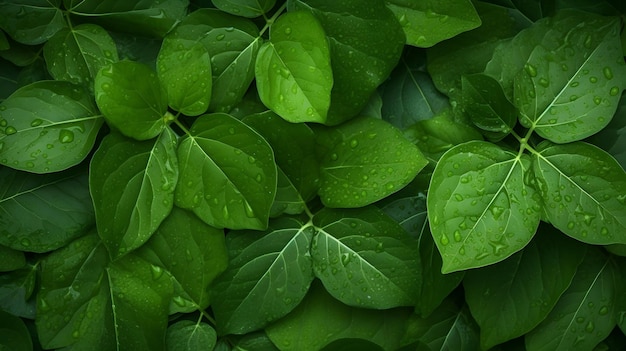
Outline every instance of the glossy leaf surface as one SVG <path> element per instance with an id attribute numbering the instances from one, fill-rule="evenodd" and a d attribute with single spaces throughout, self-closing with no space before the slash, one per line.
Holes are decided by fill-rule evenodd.
<path id="1" fill-rule="evenodd" d="M 252 18 L 260 16 L 270 11 L 277 0 L 212 0 L 212 3 L 219 9 L 223 11 L 234 15 Z"/>
<path id="2" fill-rule="evenodd" d="M 212 350 L 216 343 L 217 337 L 215 330 L 210 325 L 202 322 L 197 323 L 187 320 L 181 320 L 168 327 L 166 338 L 167 351 L 189 351 Z"/>
<path id="3" fill-rule="evenodd" d="M 30 0 L 26 1 L 3 1 L 0 5 L 0 11 L 3 15 L 0 18 L 0 27 L 15 40 L 21 43 L 30 45 L 39 44 L 44 42 L 55 34 L 59 30 L 65 26 L 61 9 L 61 0 L 55 0 L 51 1 L 43 0 Z"/>

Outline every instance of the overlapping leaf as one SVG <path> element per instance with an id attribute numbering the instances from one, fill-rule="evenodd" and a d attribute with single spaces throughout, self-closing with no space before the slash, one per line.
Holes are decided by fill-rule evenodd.
<path id="1" fill-rule="evenodd" d="M 203 322 L 195 323 L 188 320 L 181 320 L 168 327 L 166 338 L 166 346 L 168 351 L 191 351 L 212 350 L 216 343 L 217 337 L 215 330 L 208 324 Z"/>
<path id="2" fill-rule="evenodd" d="M 267 13 L 270 11 L 276 2 L 276 0 L 212 0 L 212 2 L 218 9 L 231 14 L 251 18 L 258 17 Z"/>
<path id="3" fill-rule="evenodd" d="M 24 268 L 0 275 L 0 309 L 9 313 L 15 316 L 31 319 L 36 318 L 36 300 L 34 296 L 37 282 L 36 278 L 38 274 L 39 265 L 28 265 Z"/>
<path id="4" fill-rule="evenodd" d="M 0 309 L 0 348 L 4 350 L 23 351 L 28 351 L 32 350 L 33 344 L 29 331 L 24 323 L 24 321 L 18 317 L 12 315 Z"/>
<path id="5" fill-rule="evenodd" d="M 0 27 L 10 35 L 15 40 L 24 44 L 33 45 L 42 43 L 54 35 L 57 31 L 66 26 L 61 8 L 61 0 L 32 0 L 22 1 L 8 0 L 0 3 L 0 11 L 3 15 L 0 18 Z"/>

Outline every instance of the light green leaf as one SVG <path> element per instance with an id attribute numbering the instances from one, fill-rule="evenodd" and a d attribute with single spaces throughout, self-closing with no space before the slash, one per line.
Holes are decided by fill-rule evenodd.
<path id="1" fill-rule="evenodd" d="M 277 177 L 274 156 L 271 148 L 264 139 L 248 126 L 229 115 L 221 113 L 202 116 L 195 121 L 190 130 L 191 134 L 182 140 L 178 149 L 181 174 L 180 185 L 176 190 L 176 204 L 183 208 L 190 209 L 208 224 L 220 228 L 243 229 L 266 229 L 270 210 L 275 196 Z"/>
<path id="2" fill-rule="evenodd" d="M 306 10 L 312 13 L 320 22 L 328 38 L 331 56 L 332 71 L 334 80 L 331 95 L 331 104 L 324 124 L 336 125 L 357 115 L 368 102 L 370 97 L 379 85 L 388 78 L 392 70 L 396 67 L 404 46 L 405 38 L 401 27 L 394 15 L 385 5 L 384 0 L 346 0 L 342 1 L 328 0 L 289 0 L 288 5 L 289 11 Z"/>
<path id="3" fill-rule="evenodd" d="M 274 7 L 276 0 L 212 0 L 212 2 L 218 9 L 231 14 L 251 18 L 257 17 L 267 13 Z"/>
<path id="4" fill-rule="evenodd" d="M 256 60 L 255 71 L 258 93 L 264 104 L 286 120 L 292 122 L 314 122 L 325 123 L 327 118 L 333 81 L 333 73 L 331 69 L 329 46 L 323 29 L 317 19 L 310 12 L 298 11 L 284 14 L 270 27 L 270 41 L 262 45 Z"/>
<path id="5" fill-rule="evenodd" d="M 157 70 L 159 79 L 166 89 L 170 108 L 189 116 L 196 116 L 206 112 L 209 106 L 212 84 L 211 63 L 208 52 L 201 43 L 196 43 L 181 39 L 172 38 L 168 36 L 164 40 L 157 58 Z"/>
<path id="6" fill-rule="evenodd" d="M 186 296 L 174 296 L 172 307 L 177 311 L 190 312 L 194 310 L 205 309 L 209 304 L 209 286 L 216 277 L 227 268 L 228 261 L 227 250 L 225 244 L 223 231 L 209 226 L 196 217 L 193 213 L 175 207 L 146 244 L 137 253 L 143 258 L 152 263 L 155 275 L 159 275 L 167 271 L 180 286 Z"/>
<path id="7" fill-rule="evenodd" d="M 100 69 L 108 64 L 118 61 L 118 55 L 115 43 L 106 30 L 99 26 L 92 24 L 82 24 L 71 28 L 65 28 L 56 33 L 44 46 L 43 52 L 48 70 L 54 79 L 67 81 L 85 86 L 88 90 L 93 91 L 93 84 L 95 76 Z"/>
<path id="8" fill-rule="evenodd" d="M 66 26 L 61 7 L 61 0 L 5 0 L 0 5 L 0 27 L 15 40 L 21 43 L 30 45 L 41 44 L 53 36 L 57 31 Z"/>
<path id="9" fill-rule="evenodd" d="M 163 131 L 172 118 L 166 114 L 168 106 L 167 90 L 161 84 L 154 71 L 146 65 L 130 61 L 120 61 L 104 67 L 97 74 L 95 81 L 95 94 L 98 107 L 109 124 L 125 135 L 140 140 L 145 140 L 153 138 Z"/>
<path id="10" fill-rule="evenodd" d="M 383 198 L 397 191 L 410 182 L 428 162 L 418 148 L 403 137 L 400 131 L 387 122 L 377 119 L 360 117 L 331 129 L 321 129 L 319 133 L 319 141 L 326 149 L 320 163 L 321 168 L 319 194 L 324 205 L 330 207 L 344 207 L 349 208 L 365 206 Z"/>
<path id="11" fill-rule="evenodd" d="M 393 220 L 375 207 L 367 207 L 360 209 L 343 210 L 325 209 L 314 215 L 313 222 L 317 230 L 311 249 L 315 275 L 320 278 L 329 293 L 338 300 L 348 305 L 360 307 L 380 309 L 414 305 L 420 290 L 421 273 L 418 266 L 417 243 Z"/>
<path id="12" fill-rule="evenodd" d="M 215 331 L 209 324 L 202 322 L 195 323 L 189 320 L 181 320 L 168 327 L 165 343 L 166 344 L 167 351 L 192 351 L 213 350 L 217 341 L 217 336 Z"/>
<path id="13" fill-rule="evenodd" d="M 37 281 L 37 276 L 39 272 L 39 267 L 37 263 L 34 265 L 28 265 L 21 269 L 0 275 L 0 310 L 3 310 L 13 315 L 30 319 L 34 319 L 36 315 L 36 301 L 33 297 L 33 293 L 35 289 Z"/>
<path id="14" fill-rule="evenodd" d="M 626 173 L 618 163 L 606 152 L 590 144 L 580 142 L 563 145 L 555 145 L 547 142 L 539 145 L 538 152 L 533 155 L 533 166 L 538 188 L 543 199 L 545 212 L 550 223 L 566 234 L 578 240 L 592 244 L 608 244 L 619 243 L 626 244 Z"/>
<path id="15" fill-rule="evenodd" d="M 30 333 L 22 319 L 0 309 L 0 350 L 13 351 L 29 351 L 33 350 L 33 345 Z"/>
<path id="16" fill-rule="evenodd" d="M 386 350 L 395 350 L 399 348 L 402 334 L 410 314 L 410 309 L 401 308 L 381 310 L 362 309 L 347 306 L 334 299 L 319 283 L 314 283 L 309 293 L 305 299 L 293 312 L 266 328 L 266 332 L 270 339 L 283 351 L 315 351 L 320 350 L 334 341 L 347 338 L 368 340 Z"/>
<path id="17" fill-rule="evenodd" d="M 88 93 L 81 88 L 68 82 L 56 81 L 39 81 L 19 89 L 0 104 L 0 164 L 21 170 L 37 173 L 46 173 L 64 170 L 81 162 L 93 147 L 97 133 L 103 121 Z"/>
<path id="18" fill-rule="evenodd" d="M 88 186 L 88 179 L 84 168 L 46 175 L 37 175 L 13 170 L 2 166 L 0 172 L 0 221 L 2 225 L 0 229 L 0 244 L 17 250 L 31 252 L 47 252 L 60 248 L 87 231 L 94 223 L 94 212 Z"/>
<path id="19" fill-rule="evenodd" d="M 463 285 L 467 303 L 481 330 L 481 344 L 483 349 L 489 349 L 496 345 L 526 334 L 544 320 L 571 282 L 585 254 L 585 246 L 562 235 L 551 227 L 545 226 L 524 249 L 498 264 L 467 272 L 463 281 Z"/>
<path id="20" fill-rule="evenodd" d="M 554 38 L 547 34 L 542 41 L 551 40 L 557 41 L 550 46 L 537 46 L 530 54 L 524 65 L 524 69 L 515 77 L 514 91 L 515 103 L 520 110 L 520 121 L 526 128 L 533 128 L 539 135 L 556 143 L 564 143 L 580 140 L 598 132 L 609 123 L 617 108 L 621 93 L 626 87 L 626 66 L 624 62 L 620 39 L 620 25 L 618 19 L 589 17 L 585 14 L 581 14 L 576 17 L 582 21 L 573 23 L 571 28 Z"/>
<path id="21" fill-rule="evenodd" d="M 443 273 L 485 266 L 501 261 L 520 250 L 530 241 L 538 226 L 541 216 L 541 200 L 539 194 L 527 184 L 527 178 L 532 176 L 530 169 L 531 159 L 525 155 L 517 155 L 488 142 L 473 141 L 453 147 L 443 155 L 435 168 L 429 188 L 427 201 L 429 220 L 433 237 L 443 259 Z"/>
<path id="22" fill-rule="evenodd" d="M 212 306 L 220 334 L 243 334 L 263 328 L 267 324 L 284 316 L 296 307 L 304 297 L 313 279 L 312 260 L 309 251 L 314 229 L 299 218 L 281 217 L 271 222 L 266 232 L 241 231 L 231 232 L 226 236 L 230 259 L 229 267 L 218 279 L 213 288 L 214 296 Z"/>
<path id="23" fill-rule="evenodd" d="M 394 13 L 402 26 L 407 38 L 407 44 L 419 47 L 430 47 L 442 41 L 453 37 L 461 33 L 475 28 L 481 25 L 481 20 L 472 3 L 470 0 L 437 1 L 433 0 L 422 1 L 400 0 L 386 0 L 387 5 Z"/>
<path id="24" fill-rule="evenodd" d="M 162 221 L 167 217 L 173 207 L 174 193 L 178 178 L 178 168 L 176 154 L 176 137 L 168 127 L 156 140 L 141 142 L 126 138 L 116 133 L 107 135 L 92 159 L 90 171 L 90 188 L 96 213 L 96 220 L 98 231 L 112 258 L 120 257 L 144 244 L 157 229 Z"/>
<path id="25" fill-rule="evenodd" d="M 543 322 L 525 336 L 526 349 L 530 351 L 539 350 L 555 350 L 592 349 L 601 341 L 606 338 L 616 325 L 616 289 L 620 281 L 618 268 L 614 264 L 609 256 L 597 249 L 589 247 L 586 255 L 569 287 Z"/>

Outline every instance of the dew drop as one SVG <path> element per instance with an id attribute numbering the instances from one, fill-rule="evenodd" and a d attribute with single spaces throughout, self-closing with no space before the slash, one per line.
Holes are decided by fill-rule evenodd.
<path id="1" fill-rule="evenodd" d="M 596 95 L 593 99 L 594 104 L 599 105 L 600 105 L 602 101 L 601 97 L 597 96 Z"/>
<path id="2" fill-rule="evenodd" d="M 601 315 L 605 315 L 609 312 L 609 308 L 606 306 L 602 306 L 599 311 L 600 316 Z"/>
<path id="3" fill-rule="evenodd" d="M 595 327 L 593 322 L 591 321 L 589 321 L 586 326 L 585 328 L 585 332 L 586 331 L 590 333 L 594 331 Z"/>
<path id="4" fill-rule="evenodd" d="M 332 153 L 330 157 L 330 158 L 332 161 L 336 161 L 338 159 L 338 155 L 336 153 Z"/>
<path id="5" fill-rule="evenodd" d="M 16 128 L 12 127 L 13 126 L 8 126 L 7 128 L 6 126 L 5 133 L 7 135 L 11 135 L 16 133 L 17 132 Z"/>
<path id="6" fill-rule="evenodd" d="M 222 209 L 222 217 L 225 219 L 229 219 L 230 217 L 230 215 L 228 207 L 225 204 Z"/>
<path id="7" fill-rule="evenodd" d="M 290 35 L 292 33 L 292 29 L 290 27 L 286 27 L 284 30 L 284 32 L 286 35 Z"/>
<path id="8" fill-rule="evenodd" d="M 619 87 L 615 86 L 611 88 L 609 93 L 611 96 L 615 96 L 618 95 L 620 90 Z M 8 127 L 7 128 L 8 130 Z"/>
<path id="9" fill-rule="evenodd" d="M 613 78 L 613 73 L 610 67 L 605 67 L 603 70 L 603 74 L 606 79 L 609 80 Z"/>
<path id="10" fill-rule="evenodd" d="M 458 201 L 460 202 L 463 201 L 463 196 L 461 194 L 457 193 L 455 195 L 454 193 L 454 198 Z"/>
<path id="11" fill-rule="evenodd" d="M 104 83 L 101 85 L 101 89 L 106 92 L 106 91 L 110 91 L 111 87 L 112 86 L 108 83 Z"/>
<path id="12" fill-rule="evenodd" d="M 216 36 L 216 39 L 217 41 L 221 41 L 225 38 L 225 34 L 220 34 Z"/>
<path id="13" fill-rule="evenodd" d="M 254 211 L 250 205 L 247 201 L 244 201 L 245 212 L 247 217 L 252 218 L 256 217 Z"/>
<path id="14" fill-rule="evenodd" d="M 503 207 L 497 206 L 492 206 L 490 209 L 490 210 L 494 217 L 494 219 L 498 220 L 500 216 L 501 216 L 505 209 Z"/>
<path id="15" fill-rule="evenodd" d="M 72 336 L 74 338 L 79 338 L 80 336 L 80 332 L 78 330 L 74 330 L 76 331 L 73 331 Z"/>
<path id="16" fill-rule="evenodd" d="M 158 280 L 163 274 L 163 268 L 159 266 L 155 265 L 151 265 L 151 271 L 152 277 L 154 280 Z"/>
<path id="17" fill-rule="evenodd" d="M 571 95 L 569 99 L 569 100 L 573 102 L 574 101 L 578 99 L 578 96 L 576 95 Z"/>
<path id="18" fill-rule="evenodd" d="M 283 78 L 288 79 L 291 75 L 290 71 L 289 70 L 285 68 L 281 68 L 280 70 L 280 74 Z"/>
<path id="19" fill-rule="evenodd" d="M 529 76 L 534 77 L 538 76 L 537 75 L 537 71 L 536 67 L 535 67 L 529 63 L 526 63 L 524 67 L 525 71 L 527 72 Z"/>
<path id="20" fill-rule="evenodd" d="M 482 252 L 475 256 L 476 261 L 477 260 L 480 260 L 485 258 L 489 256 L 489 253 L 485 252 Z"/>
<path id="21" fill-rule="evenodd" d="M 23 238 L 20 242 L 21 245 L 25 247 L 29 247 L 31 245 L 31 241 L 27 238 Z"/>
<path id="22" fill-rule="evenodd" d="M 358 140 L 354 139 L 353 138 L 350 142 L 350 146 L 351 148 L 355 148 L 357 147 L 359 143 Z"/>
<path id="23" fill-rule="evenodd" d="M 604 236 L 608 235 L 609 231 L 608 228 L 604 227 L 602 227 L 600 233 L 600 234 Z"/>
<path id="24" fill-rule="evenodd" d="M 440 242 L 443 246 L 444 244 L 444 246 L 449 244 L 449 240 L 447 236 L 445 234 L 441 236 Z"/>
<path id="25" fill-rule="evenodd" d="M 74 140 L 74 133 L 70 130 L 64 129 L 59 132 L 59 137 L 58 139 L 60 142 L 65 144 L 70 143 Z"/>
<path id="26" fill-rule="evenodd" d="M 462 240 L 462 236 L 459 230 L 456 230 L 454 233 L 454 239 L 456 242 L 460 242 Z"/>
<path id="27" fill-rule="evenodd" d="M 175 304 L 181 307 L 185 307 L 186 303 L 185 299 L 184 299 L 180 296 L 176 296 L 172 298 Z"/>
<path id="28" fill-rule="evenodd" d="M 539 84 L 540 85 L 544 87 L 548 87 L 549 86 L 549 82 L 548 80 L 544 78 L 540 78 L 538 82 Z"/>
<path id="29" fill-rule="evenodd" d="M 32 126 L 30 127 L 36 127 L 42 124 L 44 122 L 40 119 L 36 119 L 32 121 L 30 125 Z"/>
<path id="30" fill-rule="evenodd" d="M 260 173 L 256 175 L 255 179 L 257 182 L 261 182 L 263 179 L 262 175 Z"/>

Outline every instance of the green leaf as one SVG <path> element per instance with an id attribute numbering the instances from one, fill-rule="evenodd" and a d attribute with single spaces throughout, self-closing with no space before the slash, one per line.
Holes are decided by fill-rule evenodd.
<path id="1" fill-rule="evenodd" d="M 400 131 L 385 121 L 372 118 L 356 118 L 335 128 L 323 129 L 319 131 L 326 140 L 319 140 L 327 149 L 320 162 L 321 169 L 319 194 L 324 205 L 330 207 L 360 207 L 370 204 L 387 196 L 397 191 L 410 182 L 428 162 L 418 148 L 403 137 Z"/>
<path id="2" fill-rule="evenodd" d="M 267 324 L 284 316 L 296 307 L 304 297 L 313 279 L 312 260 L 309 251 L 314 230 L 311 226 L 296 218 L 282 217 L 271 222 L 266 232 L 240 231 L 230 232 L 226 237 L 230 260 L 228 268 L 218 279 L 213 289 L 214 297 L 212 304 L 220 334 L 243 334 L 263 328 Z"/>
<path id="3" fill-rule="evenodd" d="M 270 27 L 270 41 L 262 45 L 256 60 L 255 73 L 258 92 L 261 99 L 266 106 L 288 121 L 293 122 L 313 122 L 326 123 L 330 101 L 331 91 L 333 84 L 333 74 L 331 67 L 329 47 L 324 30 L 316 18 L 308 12 L 298 11 L 284 14 Z"/>
<path id="4" fill-rule="evenodd" d="M 312 220 L 318 232 L 313 239 L 311 251 L 315 275 L 320 278 L 326 288 L 333 297 L 348 305 L 360 307 L 380 309 L 414 305 L 420 289 L 420 279 L 421 273 L 418 268 L 418 256 L 416 252 L 416 244 L 395 221 L 373 206 L 360 209 L 341 210 L 324 209 L 316 214 Z"/>
<path id="5" fill-rule="evenodd" d="M 331 63 L 334 81 L 331 93 L 331 104 L 325 124 L 336 125 L 357 115 L 367 103 L 372 93 L 389 75 L 398 62 L 405 42 L 404 34 L 400 25 L 392 12 L 385 5 L 384 0 L 351 0 L 345 1 L 323 0 L 289 0 L 288 5 L 289 11 L 306 10 L 312 13 L 320 22 L 328 38 L 331 56 Z"/>
<path id="6" fill-rule="evenodd" d="M 549 314 L 546 319 L 525 337 L 527 350 L 557 350 L 592 349 L 602 340 L 607 337 L 616 324 L 616 316 L 615 303 L 618 296 L 614 295 L 620 278 L 619 272 L 609 256 L 596 249 L 589 248 L 586 255 L 569 287 Z"/>
<path id="7" fill-rule="evenodd" d="M 3 257 L 3 261 L 0 264 L 0 272 L 4 272 L 13 271 L 23 267 L 26 263 L 25 257 L 22 251 L 15 250 L 11 248 L 6 246 L 0 245 L 0 257 Z"/>
<path id="8" fill-rule="evenodd" d="M 167 351 L 192 351 L 211 350 L 214 348 L 217 341 L 217 336 L 215 331 L 209 324 L 201 322 L 195 323 L 188 320 L 181 320 L 168 327 L 166 338 L 166 345 Z"/>
<path id="9" fill-rule="evenodd" d="M 231 14 L 250 18 L 254 18 L 266 14 L 274 7 L 276 0 L 212 0 L 212 2 L 218 9 Z"/>
<path id="10" fill-rule="evenodd" d="M 523 335 L 531 330 L 544 320 L 571 282 L 585 254 L 585 246 L 558 233 L 551 227 L 545 226 L 524 249 L 498 264 L 467 272 L 463 281 L 463 285 L 467 303 L 481 330 L 481 344 L 483 349 L 489 349 L 496 345 Z"/>
<path id="11" fill-rule="evenodd" d="M 126 138 L 116 133 L 107 135 L 93 157 L 90 170 L 90 188 L 96 213 L 96 220 L 98 231 L 112 258 L 120 257 L 144 244 L 156 230 L 172 209 L 174 198 L 174 191 L 178 177 L 178 168 L 176 154 L 176 137 L 168 127 L 156 140 L 141 142 Z"/>
<path id="12" fill-rule="evenodd" d="M 566 234 L 578 240 L 592 244 L 601 244 L 626 243 L 626 173 L 622 168 L 609 154 L 590 144 L 580 142 L 563 145 L 555 145 L 547 142 L 540 145 L 533 158 L 533 168 L 548 220 L 556 227 Z"/>
<path id="13" fill-rule="evenodd" d="M 55 33 L 66 25 L 61 8 L 61 0 L 5 0 L 0 5 L 0 11 L 3 15 L 0 18 L 0 27 L 15 40 L 24 44 L 33 45 L 42 43 L 52 37 Z"/>
<path id="14" fill-rule="evenodd" d="M 95 94 L 98 107 L 109 124 L 125 135 L 140 140 L 145 140 L 153 138 L 160 134 L 165 128 L 167 123 L 171 120 L 166 114 L 168 106 L 167 93 L 153 70 L 144 64 L 128 61 L 119 61 L 104 67 L 98 72 L 95 81 Z"/>
<path id="15" fill-rule="evenodd" d="M 99 26 L 92 24 L 83 24 L 70 28 L 63 28 L 58 32 L 44 45 L 43 52 L 48 70 L 54 79 L 67 81 L 85 86 L 88 90 L 93 91 L 93 82 L 98 71 L 103 67 L 118 60 L 118 55 L 115 43 L 106 30 Z"/>
<path id="16" fill-rule="evenodd" d="M 180 167 L 180 185 L 176 190 L 176 204 L 183 208 L 190 209 L 208 224 L 220 228 L 243 229 L 265 229 L 276 190 L 276 167 L 272 150 L 265 140 L 251 128 L 227 114 L 217 113 L 202 116 L 195 121 L 190 130 L 190 134 L 182 140 L 178 149 L 178 155 Z"/>
<path id="17" fill-rule="evenodd" d="M 580 22 L 572 23 L 572 28 L 554 38 L 547 35 L 543 40 L 553 40 L 557 42 L 551 45 L 559 48 L 553 51 L 551 47 L 538 46 L 531 52 L 522 70 L 515 78 L 515 104 L 521 110 L 520 122 L 526 127 L 533 128 L 539 135 L 556 143 L 564 143 L 580 140 L 598 132 L 608 124 L 616 110 L 622 92 L 626 86 L 626 64 L 624 63 L 619 34 L 620 28 L 619 19 L 589 17 L 579 14 Z"/>
<path id="18" fill-rule="evenodd" d="M 498 81 L 487 75 L 478 73 L 462 77 L 462 86 L 463 108 L 468 115 L 471 121 L 492 141 L 499 141 L 508 135 L 516 125 L 517 121 L 517 110 L 513 104 L 507 99 Z"/>
<path id="19" fill-rule="evenodd" d="M 38 272 L 38 265 L 28 265 L 21 269 L 0 275 L 0 310 L 3 310 L 13 315 L 30 319 L 34 319 L 36 315 L 36 302 L 33 296 L 36 286 L 36 279 Z"/>
<path id="20" fill-rule="evenodd" d="M 153 273 L 157 276 L 163 274 L 165 270 L 170 273 L 174 280 L 180 285 L 185 296 L 174 296 L 174 309 L 189 312 L 198 309 L 205 309 L 209 304 L 209 286 L 218 275 L 226 269 L 228 262 L 227 250 L 225 244 L 223 231 L 209 226 L 196 217 L 193 213 L 175 207 L 146 244 L 137 253 L 143 258 L 152 263 Z"/>
<path id="21" fill-rule="evenodd" d="M 253 350 L 268 351 L 279 351 L 275 344 L 271 341 L 265 332 L 256 332 L 254 333 L 249 333 L 244 335 L 233 343 L 233 346 L 232 350 L 241 351 Z M 215 351 L 219 351 L 216 348 Z"/>
<path id="22" fill-rule="evenodd" d="M 88 188 L 88 179 L 83 167 L 75 171 L 69 171 L 45 175 L 37 175 L 13 170 L 5 167 L 0 167 L 0 176 L 2 183 L 0 187 L 0 222 L 2 226 L 0 230 L 0 244 L 16 250 L 32 252 L 47 252 L 62 247 L 77 237 L 85 233 L 94 223 L 94 210 L 92 206 Z"/>
<path id="23" fill-rule="evenodd" d="M 471 1 L 467 0 L 441 1 L 435 1 L 431 0 L 425 1 L 397 0 L 387 0 L 387 6 L 393 11 L 401 25 L 406 35 L 407 44 L 419 47 L 430 47 L 442 41 L 453 37 L 461 33 L 475 28 L 481 25 L 481 20 Z"/>
<path id="24" fill-rule="evenodd" d="M 395 350 L 399 348 L 402 334 L 410 314 L 410 310 L 402 308 L 379 310 L 362 309 L 347 306 L 341 303 L 328 294 L 321 285 L 314 283 L 309 293 L 305 299 L 293 312 L 265 329 L 269 337 L 282 351 L 317 351 L 336 340 L 348 338 L 367 340 L 387 350 Z"/>
<path id="25" fill-rule="evenodd" d="M 12 315 L 0 309 L 0 350 L 23 351 L 29 351 L 33 350 L 33 345 L 31 336 L 26 326 L 21 318 Z"/>
<path id="26" fill-rule="evenodd" d="M 211 63 L 208 52 L 202 44 L 179 39 L 166 37 L 164 40 L 157 58 L 157 68 L 158 76 L 167 91 L 170 108 L 189 116 L 197 116 L 207 111 L 210 101 L 212 84 Z"/>
<path id="27" fill-rule="evenodd" d="M 15 169 L 38 173 L 44 173 L 60 171 L 80 163 L 87 155 L 93 147 L 97 133 L 103 121 L 87 92 L 77 86 L 67 82 L 57 81 L 41 81 L 20 88 L 0 104 L 0 163 Z"/>
<path id="28" fill-rule="evenodd" d="M 443 273 L 484 266 L 501 261 L 523 248 L 532 238 L 540 221 L 541 213 L 540 195 L 524 181 L 532 174 L 530 170 L 531 160 L 525 155 L 517 155 L 488 142 L 473 141 L 456 146 L 445 153 L 438 163 L 434 171 L 428 193 L 428 212 L 433 238 L 443 258 Z"/>

